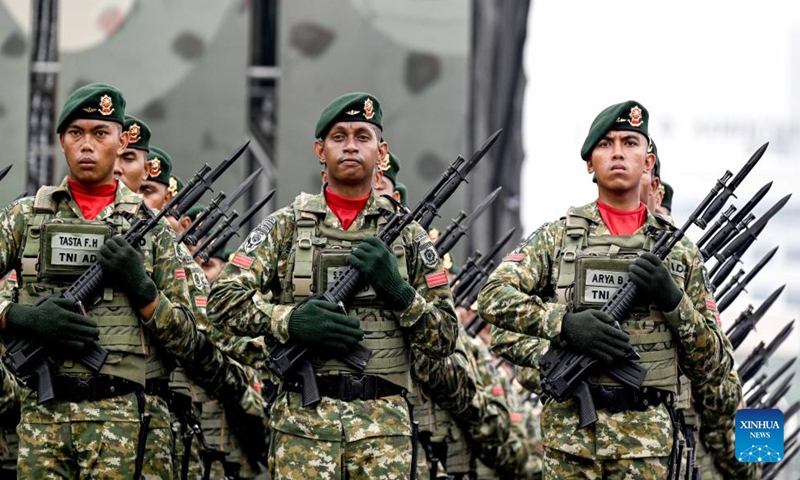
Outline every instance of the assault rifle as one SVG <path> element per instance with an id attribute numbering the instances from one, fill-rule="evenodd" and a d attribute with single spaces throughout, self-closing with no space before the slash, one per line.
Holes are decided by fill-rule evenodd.
<path id="1" fill-rule="evenodd" d="M 579 413 L 579 429 L 597 422 L 597 413 L 585 377 L 598 362 L 596 358 L 559 346 L 552 342 L 550 348 L 540 359 L 542 390 L 560 403 L 574 397 L 577 401 Z M 731 171 L 726 171 L 680 229 L 671 232 L 663 231 L 658 234 L 652 252 L 663 261 L 682 238 L 693 223 L 704 229 L 707 222 L 713 219 L 736 188 L 752 169 L 767 147 L 763 145 L 746 163 L 733 180 Z M 601 310 L 614 320 L 616 328 L 620 328 L 619 323 L 627 317 L 637 299 L 639 289 L 629 278 L 614 294 Z M 639 355 L 632 350 L 627 357 L 607 365 L 607 372 L 625 385 L 639 390 L 648 372 L 644 367 L 631 360 Z"/>
<path id="2" fill-rule="evenodd" d="M 393 213 L 384 227 L 376 236 L 383 244 L 390 245 L 408 225 L 425 217 L 432 221 L 439 209 L 465 179 L 466 176 L 483 157 L 499 136 L 501 130 L 497 130 L 466 162 L 461 155 L 449 166 L 435 185 L 410 212 Z M 267 368 L 284 381 L 291 374 L 296 374 L 302 382 L 303 407 L 309 406 L 319 401 L 320 397 L 308 348 L 300 345 L 290 339 L 286 344 L 275 343 L 270 347 Z M 335 281 L 328 285 L 326 291 L 308 298 L 319 298 L 338 305 L 346 313 L 344 305 L 357 292 L 363 281 L 360 271 L 352 267 L 347 267 L 343 274 Z M 355 350 L 341 360 L 358 371 L 363 371 L 371 355 L 371 350 L 360 344 Z"/>
<path id="3" fill-rule="evenodd" d="M 222 248 L 231 237 L 239 235 L 238 231 L 264 206 L 269 202 L 275 193 L 275 189 L 273 189 L 266 196 L 251 207 L 240 218 L 235 209 L 231 214 L 226 216 L 221 225 L 203 240 L 193 253 L 193 258 L 200 258 L 205 263 L 218 251 Z M 235 219 L 237 223 L 233 223 Z"/>
<path id="4" fill-rule="evenodd" d="M 144 244 L 146 234 L 158 225 L 163 217 L 168 213 L 179 219 L 192 204 L 185 202 L 186 198 L 195 197 L 198 191 L 204 191 L 237 160 L 249 145 L 248 141 L 239 147 L 233 155 L 224 161 L 213 170 L 206 164 L 198 171 L 181 191 L 158 213 L 146 215 L 146 220 L 140 217 L 128 218 L 131 223 L 130 229 L 124 234 L 124 238 L 131 246 L 139 246 Z M 19 376 L 35 373 L 37 377 L 37 387 L 38 403 L 41 404 L 54 398 L 55 394 L 52 383 L 52 376 L 43 345 L 32 339 L 14 339 L 7 344 L 7 351 L 2 360 L 12 373 Z M 88 316 L 84 305 L 90 304 L 102 290 L 104 277 L 103 270 L 98 262 L 91 266 L 67 289 L 51 296 L 73 300 L 82 315 Z M 89 368 L 94 373 L 98 373 L 102 367 L 109 352 L 94 342 L 89 345 L 79 361 Z M 40 304 L 51 297 L 44 297 L 36 305 Z"/>
<path id="5" fill-rule="evenodd" d="M 793 329 L 794 320 L 792 320 L 778 333 L 768 346 L 762 341 L 753 351 L 738 369 L 738 374 L 743 385 L 749 381 L 761 368 L 767 361 L 767 360 L 788 337 Z"/>
<path id="6" fill-rule="evenodd" d="M 759 307 L 755 312 L 751 304 L 738 317 L 726 333 L 735 351 L 738 348 L 750 332 L 761 319 L 784 290 L 785 284 L 774 291 Z"/>
<path id="7" fill-rule="evenodd" d="M 196 245 L 205 236 L 210 232 L 213 228 L 223 217 L 227 217 L 227 213 L 233 205 L 252 185 L 263 170 L 259 168 L 250 175 L 234 192 L 231 196 L 226 199 L 225 194 L 221 192 L 216 198 L 214 198 L 207 208 L 203 210 L 178 239 L 179 242 L 184 242 L 190 245 Z"/>
<path id="8" fill-rule="evenodd" d="M 717 306 L 719 312 L 722 313 L 739 295 L 743 291 L 747 285 L 773 257 L 778 249 L 777 245 L 761 259 L 741 280 L 734 278 L 728 286 L 717 295 L 719 299 Z"/>
<path id="9" fill-rule="evenodd" d="M 481 256 L 479 251 L 473 257 L 478 259 L 471 263 L 468 261 L 461 273 L 455 280 L 459 282 L 453 287 L 452 292 L 457 304 L 474 288 L 475 281 L 481 277 L 486 278 L 492 272 L 494 265 L 494 257 L 501 251 L 504 246 L 512 237 L 516 230 L 512 228 L 499 240 L 495 244 L 487 256 Z"/>

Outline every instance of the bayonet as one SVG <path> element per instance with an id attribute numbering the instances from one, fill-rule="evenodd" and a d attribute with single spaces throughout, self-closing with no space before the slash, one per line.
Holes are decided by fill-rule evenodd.
<path id="1" fill-rule="evenodd" d="M 501 250 L 514 234 L 516 229 L 512 228 L 493 246 L 488 255 L 483 256 L 476 264 L 477 265 L 468 272 L 464 277 L 452 290 L 453 296 L 456 297 L 460 296 L 466 292 L 480 273 L 486 270 L 486 265 L 493 261 L 493 259 Z"/>
<path id="2" fill-rule="evenodd" d="M 720 313 L 724 311 L 738 296 L 745 288 L 749 283 L 763 268 L 774 256 L 779 247 L 777 245 L 763 257 L 744 277 L 744 278 L 731 288 L 729 292 L 725 296 L 720 298 L 717 307 Z M 722 275 L 725 271 L 720 271 L 720 273 L 716 276 L 712 282 L 716 286 L 721 284 L 723 279 Z"/>
<path id="3" fill-rule="evenodd" d="M 791 386 L 791 381 L 794 377 L 794 373 L 790 374 L 775 390 L 761 405 L 759 408 L 771 409 L 776 407 L 779 400 L 785 396 Z"/>
<path id="4" fill-rule="evenodd" d="M 739 185 L 747 176 L 761 158 L 769 145 L 769 141 L 756 150 L 751 157 L 736 175 L 728 184 L 724 186 L 722 190 L 705 211 L 702 218 L 698 218 L 696 223 L 700 228 L 705 229 L 707 223 L 711 221 L 718 213 L 731 196 L 735 197 L 734 192 Z"/>
<path id="5" fill-rule="evenodd" d="M 729 222 L 733 214 L 737 209 L 737 207 L 731 204 L 726 211 L 722 213 L 718 219 L 712 227 L 706 230 L 699 240 L 696 242 L 696 246 L 699 248 L 703 247 L 708 240 L 717 233 L 722 226 Z"/>
<path id="6" fill-rule="evenodd" d="M 792 320 L 782 329 L 770 343 L 766 348 L 763 341 L 755 348 L 751 354 L 742 364 L 738 370 L 739 376 L 742 384 L 746 383 L 757 373 L 767 360 L 789 336 L 793 329 L 794 320 Z"/>
<path id="7" fill-rule="evenodd" d="M 470 227 L 475 221 L 498 197 L 502 187 L 498 187 L 468 216 L 462 211 L 458 217 L 451 223 L 437 241 L 435 245 L 435 249 L 440 257 L 451 250 L 456 243 L 464 236 Z"/>
<path id="8" fill-rule="evenodd" d="M 14 164 L 10 165 L 9 165 L 1 170 L 0 171 L 0 181 L 2 181 L 8 173 L 12 167 L 13 165 Z"/>
<path id="9" fill-rule="evenodd" d="M 746 219 L 753 209 L 764 197 L 770 189 L 773 182 L 769 182 L 760 189 L 744 206 L 735 216 L 731 217 L 724 214 L 717 223 L 728 221 L 710 240 L 701 250 L 701 253 L 705 259 L 709 258 L 714 253 L 728 240 L 735 234 L 738 226 Z M 731 208 L 736 209 L 732 205 Z"/>
<path id="10" fill-rule="evenodd" d="M 769 295 L 769 296 L 754 313 L 752 305 L 748 306 L 746 310 L 742 312 L 731 327 L 726 333 L 734 349 L 738 348 L 750 332 L 761 319 L 781 294 L 786 285 L 784 284 Z"/>
<path id="11" fill-rule="evenodd" d="M 763 397 L 766 393 L 768 388 L 790 368 L 796 361 L 797 357 L 794 357 L 783 364 L 775 373 L 770 376 L 768 380 L 762 382 L 754 392 L 748 395 L 745 401 L 745 405 L 752 408 L 755 405 L 760 402 Z"/>

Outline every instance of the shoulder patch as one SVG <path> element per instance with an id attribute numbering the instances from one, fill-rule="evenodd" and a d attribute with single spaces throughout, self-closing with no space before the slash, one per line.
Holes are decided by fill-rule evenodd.
<path id="1" fill-rule="evenodd" d="M 721 327 L 721 320 L 719 312 L 717 311 L 717 307 L 714 299 L 712 298 L 706 298 L 705 303 L 706 307 L 714 312 L 717 325 Z"/>
<path id="2" fill-rule="evenodd" d="M 444 285 L 448 282 L 446 273 L 443 271 L 435 273 L 429 274 L 425 276 L 425 280 L 428 288 L 434 288 L 439 286 Z"/>
<path id="3" fill-rule="evenodd" d="M 525 259 L 525 255 L 521 253 L 513 253 L 505 256 L 502 261 L 519 262 L 520 262 Z"/>
<path id="4" fill-rule="evenodd" d="M 514 250 L 515 253 L 520 251 L 532 238 L 549 225 L 549 223 L 547 222 L 540 226 L 527 236 Z"/>
<path id="5" fill-rule="evenodd" d="M 420 245 L 420 255 L 422 256 L 423 264 L 428 268 L 434 268 L 439 262 L 439 257 L 432 242 L 429 240 L 425 243 Z"/>
<path id="6" fill-rule="evenodd" d="M 202 291 L 208 286 L 208 282 L 204 272 L 192 271 L 192 279 L 195 287 L 198 291 Z"/>
<path id="7" fill-rule="evenodd" d="M 186 274 L 184 269 L 176 269 L 175 272 L 175 277 L 178 279 L 184 279 L 186 278 Z"/>
<path id="8" fill-rule="evenodd" d="M 231 263 L 243 269 L 249 269 L 251 266 L 254 260 L 253 258 L 238 252 L 232 258 L 230 263 Z"/>
<path id="9" fill-rule="evenodd" d="M 245 241 L 244 246 L 245 253 L 249 254 L 251 253 L 266 240 L 267 236 L 277 222 L 276 216 L 270 215 L 259 223 L 255 229 L 250 233 Z"/>
<path id="10" fill-rule="evenodd" d="M 414 239 L 413 239 L 415 243 L 420 243 L 424 241 L 425 240 L 430 241 L 428 233 L 423 231 L 423 232 L 414 237 Z"/>

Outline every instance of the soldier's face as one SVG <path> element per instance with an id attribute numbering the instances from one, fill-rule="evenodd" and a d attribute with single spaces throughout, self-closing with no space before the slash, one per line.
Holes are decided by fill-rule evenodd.
<path id="1" fill-rule="evenodd" d="M 201 264 L 201 266 L 209 282 L 209 283 L 213 283 L 219 275 L 225 266 L 225 262 L 220 259 L 215 257 L 211 257 L 208 262 Z"/>
<path id="2" fill-rule="evenodd" d="M 340 122 L 334 125 L 323 140 L 315 142 L 315 152 L 319 160 L 326 165 L 328 183 L 334 185 L 338 184 L 347 185 L 367 185 L 372 186 L 376 164 L 387 153 L 388 147 L 386 143 L 380 141 L 380 137 L 375 126 L 367 122 Z"/>
<path id="3" fill-rule="evenodd" d="M 622 191 L 639 190 L 642 175 L 653 168 L 655 158 L 653 154 L 647 152 L 648 144 L 647 138 L 638 132 L 624 131 L 609 131 L 598 143 L 593 150 L 587 164 L 588 173 L 596 173 L 599 187 L 614 191 Z"/>
<path id="4" fill-rule="evenodd" d="M 71 122 L 59 136 L 61 146 L 68 164 L 70 178 L 80 183 L 88 186 L 101 185 L 111 183 L 114 178 L 113 173 L 117 156 L 122 154 L 128 143 L 128 132 L 122 132 L 121 126 L 114 122 L 89 119 L 79 119 Z"/>
<path id="5" fill-rule="evenodd" d="M 148 177 L 147 160 L 147 152 L 136 149 L 126 148 L 121 155 L 117 157 L 113 173 L 115 178 L 122 181 L 128 188 L 134 192 L 138 192 L 141 185 Z"/>
<path id="6" fill-rule="evenodd" d="M 143 198 L 145 204 L 150 208 L 160 210 L 165 206 L 168 201 L 168 193 L 167 186 L 162 183 L 148 180 L 143 182 L 138 192 Z"/>
<path id="7" fill-rule="evenodd" d="M 400 192 L 396 190 L 394 185 L 391 180 L 387 177 L 381 174 L 383 172 L 376 172 L 376 180 L 373 186 L 373 189 L 376 196 L 384 195 L 388 195 L 395 199 L 396 201 L 400 202 Z"/>

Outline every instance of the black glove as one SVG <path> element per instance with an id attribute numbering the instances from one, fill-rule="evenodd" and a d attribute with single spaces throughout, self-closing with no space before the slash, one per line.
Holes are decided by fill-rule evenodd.
<path id="1" fill-rule="evenodd" d="M 390 310 L 403 311 L 411 305 L 416 293 L 413 287 L 401 277 L 398 268 L 397 257 L 387 246 L 376 237 L 370 236 L 363 240 L 348 258 L 348 263 L 360 271 Z"/>
<path id="2" fill-rule="evenodd" d="M 312 299 L 296 307 L 291 313 L 288 326 L 290 338 L 300 344 L 307 347 L 322 350 L 328 356 L 336 356 L 352 352 L 365 333 L 361 330 L 358 320 L 342 313 L 337 305 L 323 300 Z"/>
<path id="3" fill-rule="evenodd" d="M 655 305 L 665 312 L 669 312 L 677 308 L 683 296 L 682 292 L 663 263 L 655 254 L 648 252 L 638 257 L 629 268 L 630 277 L 644 296 Z"/>
<path id="4" fill-rule="evenodd" d="M 99 251 L 99 262 L 102 267 L 105 279 L 121 289 L 126 295 L 134 308 L 139 309 L 146 306 L 156 299 L 158 292 L 157 287 L 145 270 L 142 255 L 120 235 L 116 235 L 105 242 Z"/>
<path id="5" fill-rule="evenodd" d="M 598 310 L 593 309 L 575 313 L 571 312 L 566 313 L 562 321 L 561 336 L 574 350 L 584 353 L 603 361 L 608 362 L 625 357 L 632 348 L 630 344 L 629 335 L 613 326 L 614 322 L 608 315 Z"/>
<path id="6" fill-rule="evenodd" d="M 41 305 L 33 306 L 10 304 L 6 314 L 6 322 L 9 333 L 23 337 L 47 343 L 66 355 L 78 354 L 84 350 L 88 344 L 99 338 L 99 330 L 95 320 L 85 317 L 74 311 L 76 301 L 64 298 L 51 298 L 44 301 Z"/>

